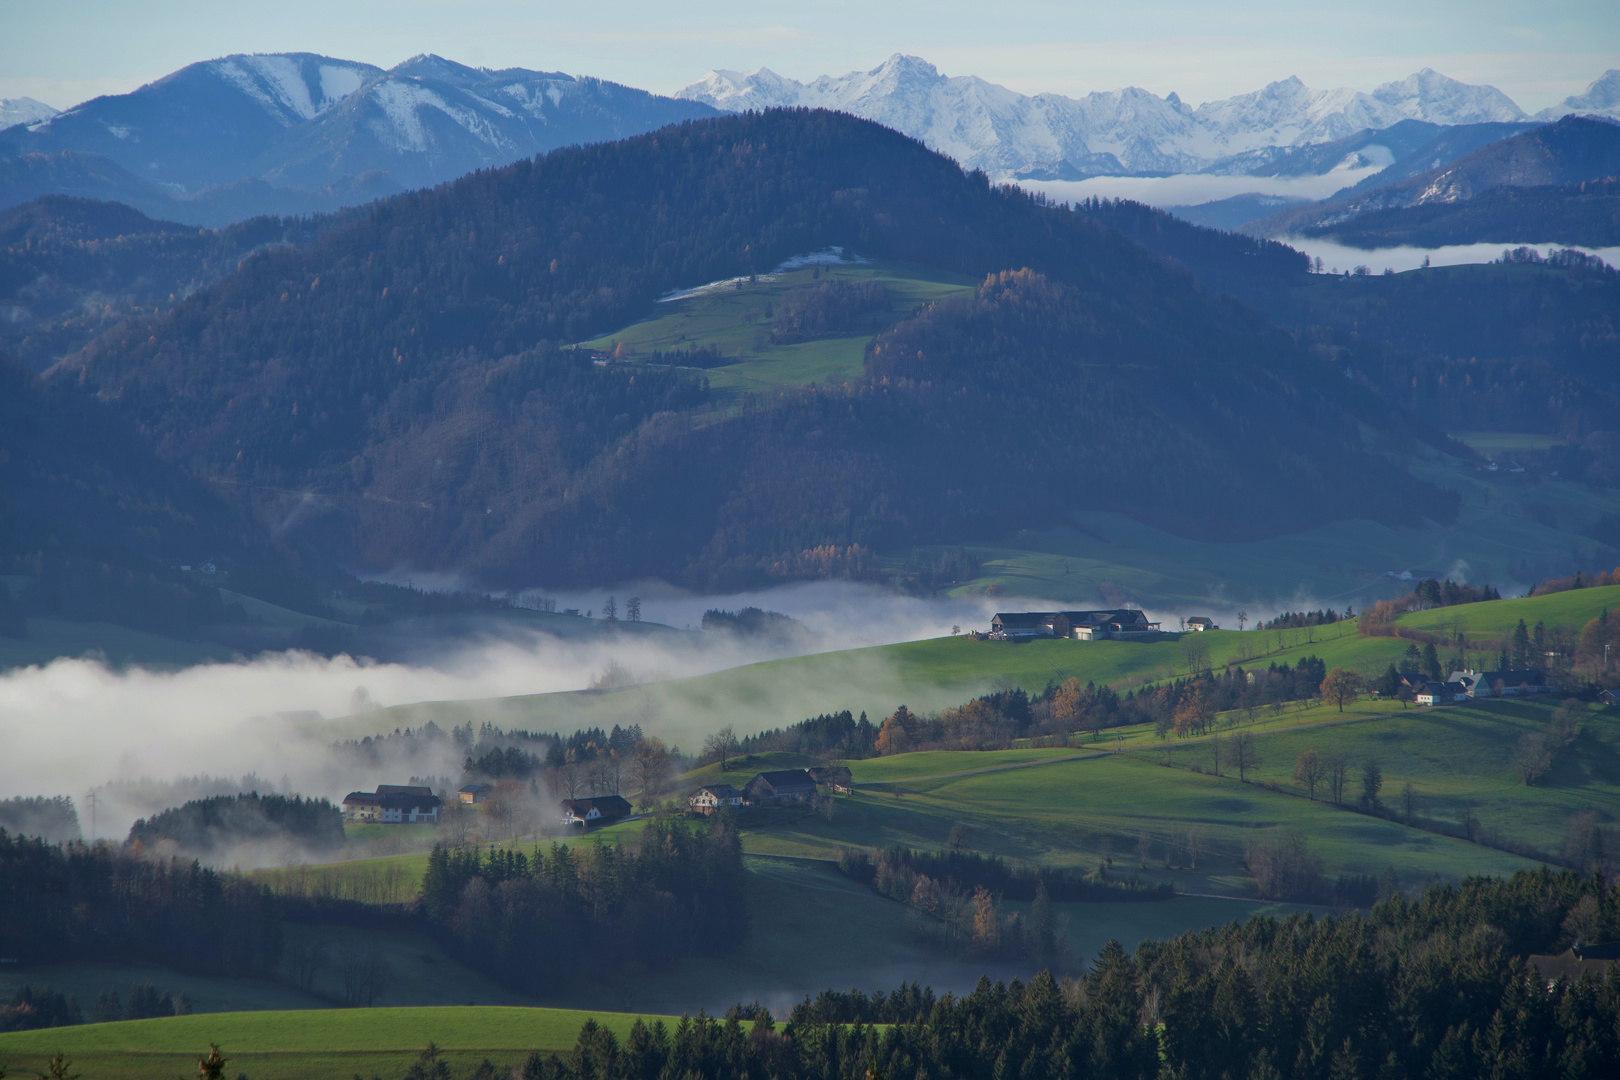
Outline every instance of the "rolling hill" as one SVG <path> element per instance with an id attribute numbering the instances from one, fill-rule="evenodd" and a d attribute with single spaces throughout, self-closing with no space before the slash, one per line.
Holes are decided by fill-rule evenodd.
<path id="1" fill-rule="evenodd" d="M 1359 422 L 1384 427 L 1404 422 L 1249 313 L 1205 293 L 1184 273 L 1071 212 L 989 184 L 893 132 L 837 114 L 786 111 L 689 124 L 610 145 L 567 150 L 381 204 L 301 248 L 267 252 L 163 316 L 133 321 L 57 367 L 52 379 L 76 379 L 146 427 L 164 456 L 197 474 L 253 491 L 261 512 L 273 513 L 280 488 L 313 492 L 325 510 L 303 540 L 370 565 L 459 566 L 498 581 L 585 581 L 640 574 L 718 584 L 817 574 L 863 574 L 868 550 L 954 538 L 1082 508 L 1113 508 L 1230 537 L 1333 519 L 1340 510 L 1312 492 L 1358 489 L 1367 516 L 1410 522 L 1418 504 L 1443 521 L 1451 502 L 1360 451 Z M 768 272 L 787 258 L 832 247 L 984 283 L 977 298 L 916 312 L 890 306 L 886 325 L 907 350 L 962 334 L 960 355 L 934 348 L 942 366 L 871 367 L 850 386 L 765 397 L 733 412 L 697 374 L 651 363 L 601 366 L 559 345 L 623 328 L 671 290 Z M 1040 400 L 1056 406 L 1055 384 L 1076 410 L 1012 441 L 999 434 Z M 1090 452 L 1074 456 L 1063 425 L 1110 409 Z M 972 352 L 1008 348 L 1030 359 L 994 375 Z M 1179 450 L 1158 435 L 1175 427 L 1186 442 Z M 990 280 L 985 275 L 1023 267 L 1033 274 Z"/>
<path id="2" fill-rule="evenodd" d="M 616 139 L 684 119 L 715 114 L 706 106 L 566 73 L 471 68 L 425 54 L 388 69 L 307 53 L 230 55 L 188 66 L 127 94 L 105 96 L 0 132 L 0 158 L 59 161 L 55 173 L 33 169 L 36 193 L 91 194 L 85 174 L 105 173 L 121 197 L 151 214 L 221 226 L 256 215 L 333 210 L 570 144 Z M 9 204 L 33 197 L 0 172 L 0 194 Z"/>
<path id="3" fill-rule="evenodd" d="M 1425 220 L 1411 212 L 1430 207 L 1459 207 L 1493 189 L 1562 186 L 1607 178 L 1620 173 L 1620 126 L 1607 120 L 1568 115 L 1559 121 L 1492 143 L 1438 167 L 1343 198 L 1282 211 L 1242 226 L 1248 235 L 1270 237 L 1294 234 L 1317 237 L 1355 236 L 1356 246 L 1390 246 L 1398 237 L 1381 238 L 1369 233 L 1363 219 L 1374 212 L 1408 211 L 1385 220 L 1392 224 Z M 1508 209 L 1486 218 L 1476 216 L 1470 229 L 1453 228 L 1451 243 L 1487 241 L 1539 243 L 1564 237 L 1507 237 L 1515 230 L 1537 223 L 1533 220 L 1521 221 Z M 1570 222 L 1564 228 L 1579 228 Z"/>

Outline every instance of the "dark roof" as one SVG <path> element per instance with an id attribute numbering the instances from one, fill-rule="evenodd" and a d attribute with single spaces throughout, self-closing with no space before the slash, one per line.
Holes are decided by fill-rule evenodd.
<path id="1" fill-rule="evenodd" d="M 1538 670 L 1502 670 L 1484 672 L 1480 674 L 1480 680 L 1487 686 L 1495 686 L 1499 681 L 1508 686 L 1531 685 L 1540 685 L 1544 683 L 1545 679 L 1544 673 Z"/>
<path id="2" fill-rule="evenodd" d="M 694 796 L 704 791 L 710 792 L 719 798 L 738 798 L 742 794 L 738 789 L 729 784 L 720 783 L 704 785 L 693 792 Z"/>
<path id="3" fill-rule="evenodd" d="M 843 781 L 851 779 L 852 775 L 851 770 L 846 766 L 825 766 L 821 767 L 813 767 L 807 770 L 817 783 L 826 783 L 830 781 Z"/>
<path id="4" fill-rule="evenodd" d="M 487 789 L 489 785 L 474 782 L 464 785 L 458 789 L 458 793 L 476 793 Z"/>
<path id="5" fill-rule="evenodd" d="M 778 792 L 798 788 L 808 788 L 813 790 L 816 785 L 815 779 L 807 769 L 796 769 L 792 770 L 778 770 L 758 773 L 748 784 L 750 788 L 757 784 L 763 784 Z"/>
<path id="6" fill-rule="evenodd" d="M 1577 952 L 1574 948 L 1557 955 L 1531 955 L 1528 959 L 1528 964 L 1547 980 L 1566 978 L 1572 981 L 1577 979 L 1584 973 L 1590 972 L 1595 978 L 1600 978 L 1615 965 L 1616 957 L 1592 955 L 1595 952 L 1615 948 L 1609 947 L 1587 947 Z"/>
<path id="7" fill-rule="evenodd" d="M 561 804 L 563 808 L 573 810 L 578 816 L 583 817 L 594 807 L 602 817 L 628 816 L 632 811 L 631 804 L 621 796 L 615 795 L 588 798 L 565 800 Z"/>
<path id="8" fill-rule="evenodd" d="M 1038 626 L 1043 625 L 1052 617 L 1052 613 L 1032 612 L 1005 612 L 995 614 L 991 622 L 998 622 L 1004 626 L 1012 625 L 1017 626 Z"/>
<path id="9" fill-rule="evenodd" d="M 344 798 L 342 805 L 375 805 L 391 809 L 432 809 L 441 805 L 441 800 L 425 787 L 386 785 L 380 785 L 377 792 L 352 792 Z"/>

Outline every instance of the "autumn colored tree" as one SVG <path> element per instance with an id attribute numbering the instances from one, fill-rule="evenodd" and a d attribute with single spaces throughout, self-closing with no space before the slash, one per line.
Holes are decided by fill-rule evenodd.
<path id="1" fill-rule="evenodd" d="M 1060 725 L 1065 732 L 1076 730 L 1082 718 L 1085 702 L 1085 692 L 1084 687 L 1077 678 L 1070 677 L 1061 685 L 1053 696 L 1050 707 L 1050 715 L 1053 722 Z"/>
<path id="2" fill-rule="evenodd" d="M 985 954 L 992 954 L 1000 950 L 1000 920 L 994 897 L 983 885 L 976 887 L 972 898 L 973 918 L 973 926 L 972 949 Z"/>
<path id="3" fill-rule="evenodd" d="M 1366 682 L 1358 673 L 1335 667 L 1327 675 L 1321 684 L 1320 692 L 1323 699 L 1333 701 L 1341 713 L 1345 702 L 1354 700 L 1364 688 Z"/>
<path id="4" fill-rule="evenodd" d="M 916 716 L 903 704 L 882 723 L 876 742 L 876 748 L 880 756 L 902 753 L 909 749 L 915 737 L 918 722 Z"/>
<path id="5" fill-rule="evenodd" d="M 1174 717 L 1174 731 L 1178 737 L 1184 738 L 1194 734 L 1204 734 L 1215 715 L 1213 705 L 1203 687 L 1195 687 L 1187 693 L 1177 708 Z"/>

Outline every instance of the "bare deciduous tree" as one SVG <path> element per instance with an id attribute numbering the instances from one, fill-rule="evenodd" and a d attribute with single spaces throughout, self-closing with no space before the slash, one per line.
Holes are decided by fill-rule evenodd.
<path id="1" fill-rule="evenodd" d="M 1309 749 L 1300 754 L 1296 760 L 1295 779 L 1307 787 L 1309 798 L 1314 801 L 1316 787 L 1324 778 L 1326 771 L 1326 765 L 1320 754 L 1315 749 Z"/>
<path id="2" fill-rule="evenodd" d="M 722 771 L 728 771 L 730 757 L 735 753 L 737 741 L 734 729 L 731 725 L 726 725 L 707 737 L 704 742 L 703 757 L 712 757 L 718 760 Z"/>
<path id="3" fill-rule="evenodd" d="M 1545 737 L 1537 732 L 1523 735 L 1518 742 L 1513 758 L 1514 765 L 1526 786 L 1532 785 L 1543 776 L 1550 768 L 1553 756 Z"/>
<path id="4" fill-rule="evenodd" d="M 1331 795 L 1336 806 L 1341 804 L 1348 771 L 1347 760 L 1343 752 L 1333 752 L 1324 756 L 1325 775 Z"/>
<path id="5" fill-rule="evenodd" d="M 1246 771 L 1262 763 L 1262 759 L 1258 747 L 1258 741 L 1253 734 L 1247 731 L 1240 731 L 1229 740 L 1228 759 L 1238 769 L 1240 782 L 1246 782 Z"/>

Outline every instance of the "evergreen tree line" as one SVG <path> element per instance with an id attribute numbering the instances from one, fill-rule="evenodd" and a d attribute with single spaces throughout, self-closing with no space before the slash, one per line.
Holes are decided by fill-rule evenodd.
<path id="1" fill-rule="evenodd" d="M 590 965 L 609 969 L 628 962 L 659 967 L 687 955 L 725 952 L 739 945 L 749 920 L 743 901 L 744 875 L 739 837 L 732 825 L 719 819 L 695 825 L 679 818 L 654 818 L 632 844 L 556 845 L 529 855 L 516 851 L 434 848 L 423 880 L 420 910 L 429 927 L 461 959 L 508 986 L 533 992 Z"/>
<path id="2" fill-rule="evenodd" d="M 1263 630 L 1290 629 L 1328 625 L 1338 622 L 1342 618 L 1354 618 L 1353 609 L 1347 609 L 1343 614 L 1330 607 L 1313 611 L 1285 612 L 1270 620 L 1259 623 L 1254 629 Z"/>
<path id="3" fill-rule="evenodd" d="M 305 798 L 301 796 L 263 795 L 254 792 L 193 800 L 133 823 L 127 840 L 139 850 L 170 842 L 186 853 L 204 855 L 246 843 L 260 842 L 293 843 L 315 852 L 335 850 L 345 844 L 342 811 L 326 798 Z"/>
<path id="4" fill-rule="evenodd" d="M 183 972 L 216 975 L 265 975 L 275 966 L 281 948 L 280 911 L 267 890 L 245 879 L 176 860 L 151 860 L 114 845 L 49 844 L 42 840 L 14 837 L 0 829 L 0 954 L 28 963 L 141 961 L 159 963 Z"/>
<path id="5" fill-rule="evenodd" d="M 1302 1080 L 1349 1077 L 1472 1080 L 1477 1077 L 1604 1076 L 1620 1067 L 1620 977 L 1561 979 L 1551 986 L 1525 964 L 1527 954 L 1560 950 L 1579 932 L 1588 940 L 1620 940 L 1620 893 L 1600 880 L 1544 870 L 1432 888 L 1416 901 L 1393 896 L 1363 915 L 1264 917 L 1141 945 L 1133 957 L 1111 942 L 1081 979 L 1059 982 L 1044 971 L 1028 982 L 980 983 L 969 994 L 939 996 L 906 984 L 890 995 L 826 992 L 801 1002 L 781 1027 L 766 1017 L 745 1030 L 740 1006 L 723 1021 L 700 1015 L 670 1027 L 638 1024 L 623 1041 L 589 1021 L 570 1053 L 531 1055 L 521 1072 L 529 1080 L 661 1080 L 698 1075 L 715 1080 L 761 1076 L 829 1080 L 860 1076 L 915 1080 L 927 1077 L 1045 1080 L 1084 1076 L 1107 1080 Z"/>
<path id="6" fill-rule="evenodd" d="M 783 728 L 767 730 L 738 740 L 736 753 L 746 755 L 773 752 L 788 752 L 830 759 L 857 760 L 875 756 L 877 752 L 875 746 L 878 728 L 869 721 L 864 710 L 857 719 L 847 709 L 837 713 L 822 714 Z"/>

